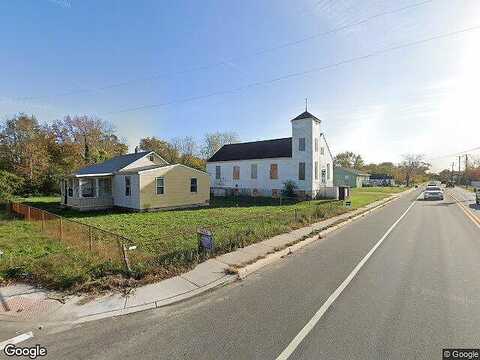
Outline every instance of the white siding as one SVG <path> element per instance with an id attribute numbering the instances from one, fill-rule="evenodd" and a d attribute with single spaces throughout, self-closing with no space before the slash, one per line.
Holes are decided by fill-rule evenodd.
<path id="1" fill-rule="evenodd" d="M 271 159 L 245 160 L 214 162 L 207 163 L 207 172 L 209 173 L 212 187 L 220 187 L 244 189 L 257 189 L 260 194 L 268 196 L 272 195 L 272 189 L 282 189 L 285 181 L 290 179 L 298 182 L 298 170 L 294 170 L 292 166 L 292 158 L 273 158 Z M 270 179 L 270 164 L 278 164 L 278 179 Z M 233 166 L 240 166 L 240 180 L 233 180 Z M 257 179 L 251 179 L 251 164 L 257 164 Z M 215 177 L 216 166 L 221 166 L 221 179 L 217 180 Z"/>
<path id="2" fill-rule="evenodd" d="M 149 156 L 148 155 L 141 158 L 135 161 L 122 169 L 123 170 L 129 170 L 141 167 L 149 166 L 154 165 L 165 165 L 168 163 L 158 156 L 158 155 L 154 154 L 154 160 L 153 162 L 149 160 Z"/>
<path id="3" fill-rule="evenodd" d="M 113 180 L 113 189 L 112 189 L 114 201 L 114 206 L 136 209 L 140 209 L 139 178 L 138 174 L 123 174 L 121 175 L 114 175 Z M 125 177 L 130 175 L 131 183 L 131 195 L 126 197 L 125 192 Z"/>
<path id="4" fill-rule="evenodd" d="M 306 118 L 292 121 L 292 158 L 280 158 L 213 162 L 207 163 L 207 171 L 210 176 L 212 188 L 219 188 L 257 189 L 261 195 L 271 196 L 273 189 L 282 189 L 286 180 L 293 180 L 297 185 L 298 190 L 303 191 L 308 195 L 314 197 L 318 194 L 322 195 L 334 193 L 334 189 L 326 190 L 333 187 L 333 159 L 321 130 L 321 123 L 313 118 Z M 270 166 L 273 162 L 278 164 L 278 180 L 270 179 Z M 299 180 L 299 166 L 301 162 L 305 163 L 305 180 Z M 240 166 L 240 180 L 233 180 L 233 166 Z M 257 179 L 251 179 L 251 164 L 258 164 Z M 305 139 L 305 151 L 299 151 L 300 139 Z M 216 179 L 216 166 L 221 166 L 221 179 Z M 315 179 L 315 162 L 318 162 L 318 179 Z M 327 178 L 327 164 L 330 164 L 330 176 Z M 322 169 L 326 173 L 324 182 L 322 182 Z M 315 144 L 318 140 L 318 151 L 315 151 Z"/>

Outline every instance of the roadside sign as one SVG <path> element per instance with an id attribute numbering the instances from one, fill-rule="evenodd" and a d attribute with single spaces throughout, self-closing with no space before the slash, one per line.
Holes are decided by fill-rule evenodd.
<path id="1" fill-rule="evenodd" d="M 345 200 L 345 206 L 349 208 L 350 208 L 352 204 L 351 205 L 351 200 Z"/>

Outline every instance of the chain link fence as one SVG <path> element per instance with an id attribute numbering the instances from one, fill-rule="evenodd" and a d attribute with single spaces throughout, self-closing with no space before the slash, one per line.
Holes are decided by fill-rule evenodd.
<path id="1" fill-rule="evenodd" d="M 72 247 L 76 248 L 80 250 L 93 253 L 98 257 L 102 259 L 118 266 L 124 267 L 126 271 L 130 271 L 128 257 L 125 250 L 132 242 L 129 238 L 86 224 L 71 220 L 38 208 L 23 204 L 14 202 L 10 202 L 7 207 L 7 211 L 13 216 L 22 218 L 36 226 L 43 233 L 49 237 L 57 239 Z"/>
<path id="2" fill-rule="evenodd" d="M 277 234 L 283 233 L 292 229 L 301 227 L 344 212 L 345 208 L 337 202 L 325 203 L 309 207 L 294 207 L 282 212 L 266 213 L 260 216 L 254 215 L 250 218 L 242 217 L 241 221 L 224 226 L 212 227 L 207 224 L 199 224 L 197 229 L 181 231 L 175 235 L 182 238 L 183 245 L 177 249 L 166 251 L 162 244 L 169 244 L 172 240 L 171 235 L 161 235 L 149 241 L 152 245 L 146 248 L 145 242 L 137 241 L 115 233 L 87 224 L 65 218 L 42 209 L 36 208 L 22 203 L 10 202 L 8 206 L 10 213 L 32 223 L 48 236 L 54 238 L 83 251 L 90 252 L 103 259 L 125 269 L 126 273 L 141 277 L 147 274 L 172 274 L 183 268 L 189 268 L 211 257 L 218 256 L 255 243 Z M 198 246 L 197 233 L 198 228 L 209 229 L 214 235 L 214 248 L 208 252 Z M 255 229 L 247 227 L 244 222 L 256 223 Z"/>

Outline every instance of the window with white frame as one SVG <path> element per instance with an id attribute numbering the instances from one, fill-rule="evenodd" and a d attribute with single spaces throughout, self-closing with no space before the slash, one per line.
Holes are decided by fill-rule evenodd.
<path id="1" fill-rule="evenodd" d="M 305 138 L 299 138 L 299 151 L 305 151 L 305 146 L 306 148 L 305 142 Z"/>
<path id="2" fill-rule="evenodd" d="M 95 179 L 91 179 L 87 178 L 85 179 L 80 179 L 81 195 L 82 197 L 87 198 L 91 198 L 96 197 Z"/>
<path id="3" fill-rule="evenodd" d="M 215 178 L 218 180 L 222 179 L 221 178 L 221 166 L 216 166 L 215 169 Z"/>
<path id="4" fill-rule="evenodd" d="M 149 160 L 152 162 L 154 162 L 154 154 L 150 154 L 149 156 Z"/>
<path id="5" fill-rule="evenodd" d="M 325 151 L 324 152 L 324 147 L 321 147 L 320 150 L 320 154 L 323 155 L 324 155 Z"/>
<path id="6" fill-rule="evenodd" d="M 125 196 L 131 196 L 131 177 L 129 176 L 125 176 Z"/>
<path id="7" fill-rule="evenodd" d="M 315 180 L 318 180 L 318 161 L 315 161 L 314 166 L 314 172 Z"/>
<path id="8" fill-rule="evenodd" d="M 233 179 L 235 180 L 239 180 L 240 178 L 240 166 L 236 165 L 234 165 L 233 168 Z"/>
<path id="9" fill-rule="evenodd" d="M 315 138 L 315 142 L 314 149 L 315 147 L 315 152 L 318 152 L 318 138 Z"/>
<path id="10" fill-rule="evenodd" d="M 161 195 L 165 193 L 165 181 L 164 177 L 158 177 L 155 179 L 156 185 L 156 193 L 157 195 Z"/>
<path id="11" fill-rule="evenodd" d="M 326 182 L 326 171 L 327 170 L 323 169 L 321 171 L 321 180 L 324 185 Z"/>
<path id="12" fill-rule="evenodd" d="M 197 182 L 197 178 L 191 178 L 190 188 L 190 192 L 195 193 L 197 193 L 198 184 Z"/>
<path id="13" fill-rule="evenodd" d="M 251 164 L 251 179 L 257 179 L 258 164 L 257 166 L 257 164 Z"/>
<path id="14" fill-rule="evenodd" d="M 111 179 L 109 178 L 102 178 L 104 179 L 99 179 L 98 186 L 99 184 L 99 195 L 100 197 L 105 196 L 110 196 L 112 193 Z"/>
<path id="15" fill-rule="evenodd" d="M 331 172 L 330 163 L 328 163 L 327 166 L 327 180 L 330 180 L 330 176 Z"/>
<path id="16" fill-rule="evenodd" d="M 274 163 L 272 164 L 270 164 L 270 179 L 278 179 L 278 164 Z"/>
<path id="17" fill-rule="evenodd" d="M 73 197 L 73 179 L 68 179 L 67 182 L 67 187 L 68 197 Z"/>
<path id="18" fill-rule="evenodd" d="M 299 162 L 299 170 L 298 179 L 301 180 L 305 180 L 305 162 Z"/>

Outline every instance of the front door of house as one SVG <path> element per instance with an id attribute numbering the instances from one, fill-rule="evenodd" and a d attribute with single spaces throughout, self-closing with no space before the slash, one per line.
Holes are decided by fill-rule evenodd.
<path id="1" fill-rule="evenodd" d="M 67 205 L 68 188 L 67 182 L 68 181 L 64 181 L 64 205 Z"/>

